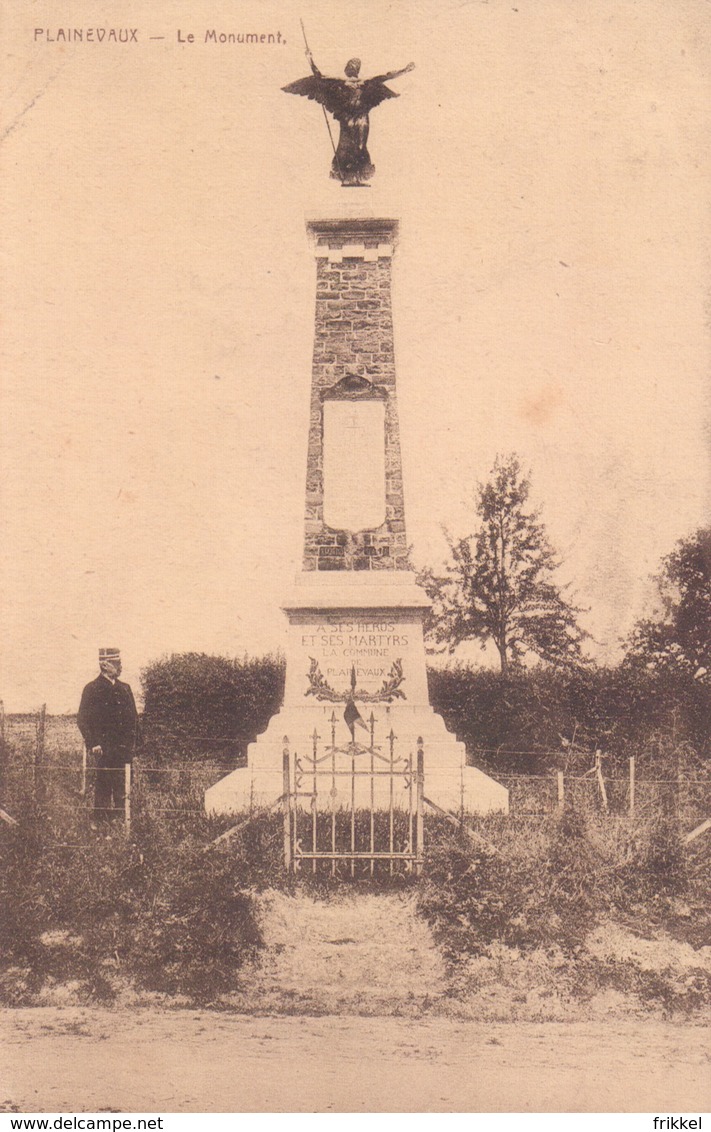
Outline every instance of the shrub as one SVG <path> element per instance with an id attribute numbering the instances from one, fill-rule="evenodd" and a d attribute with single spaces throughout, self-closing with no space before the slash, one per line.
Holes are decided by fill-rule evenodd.
<path id="1" fill-rule="evenodd" d="M 284 664 L 281 658 L 273 656 L 237 659 L 194 653 L 167 656 L 148 666 L 141 674 L 145 703 L 143 718 L 145 742 L 150 749 L 151 757 L 204 754 L 214 757 L 222 752 L 228 759 L 245 751 L 246 745 L 265 729 L 272 715 L 278 710 L 283 696 Z"/>
<path id="2" fill-rule="evenodd" d="M 539 668 L 514 671 L 505 676 L 491 670 L 458 665 L 442 669 L 428 668 L 430 699 L 435 710 L 442 714 L 448 727 L 458 735 L 478 764 L 501 773 L 545 773 L 552 769 L 587 770 L 590 764 L 590 750 L 600 746 L 609 756 L 607 767 L 611 773 L 624 773 L 628 756 L 647 750 L 667 778 L 685 744 L 707 760 L 711 755 L 707 720 L 711 711 L 711 688 L 682 676 L 659 675 L 626 666 L 606 668 L 558 670 Z M 561 737 L 570 740 L 575 734 L 579 750 L 576 762 L 575 748 L 563 748 Z"/>
<path id="3" fill-rule="evenodd" d="M 145 815 L 135 820 L 130 841 L 119 828 L 109 840 L 93 832 L 82 815 L 60 833 L 41 814 L 25 812 L 20 825 L 3 833 L 0 879 L 0 900 L 4 909 L 3 966 L 23 970 L 23 1002 L 31 1001 L 44 985 L 73 980 L 87 999 L 111 1000 L 124 985 L 185 996 L 192 1002 L 206 1003 L 235 987 L 240 967 L 261 945 L 255 891 L 278 873 L 281 850 L 279 820 L 271 815 L 256 815 L 237 836 L 220 847 L 205 849 L 217 831 L 207 817 L 192 823 L 193 830 Z M 16 982 L 5 987 L 5 1001 L 17 1000 Z"/>
<path id="4" fill-rule="evenodd" d="M 632 819 L 616 819 L 567 806 L 563 814 L 538 825 L 535 835 L 529 825 L 498 819 L 482 819 L 477 823 L 492 848 L 476 847 L 465 835 L 442 828 L 428 838 L 425 876 L 420 889 L 420 907 L 451 955 L 481 953 L 495 940 L 523 950 L 554 946 L 571 955 L 577 953 L 589 932 L 606 916 L 625 918 L 632 912 L 641 928 L 673 925 L 675 903 L 688 887 L 688 856 L 671 819 L 645 823 Z"/>
<path id="5" fill-rule="evenodd" d="M 202 847 L 186 842 L 176 847 L 168 866 L 163 868 L 157 884 L 152 882 L 143 893 L 138 908 L 127 908 L 131 929 L 126 961 L 132 977 L 138 986 L 171 994 L 185 994 L 193 1001 L 205 1003 L 234 988 L 236 972 L 262 942 L 255 914 L 253 895 L 242 886 L 234 853 L 227 849 L 206 854 Z"/>

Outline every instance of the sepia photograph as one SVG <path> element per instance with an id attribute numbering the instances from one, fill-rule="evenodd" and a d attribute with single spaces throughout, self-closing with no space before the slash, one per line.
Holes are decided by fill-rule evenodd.
<path id="1" fill-rule="evenodd" d="M 79 1127 L 116 1129 L 104 1114 L 137 1114 L 121 1127 L 169 1129 L 171 1114 L 549 1114 L 657 1114 L 696 1129 L 711 1106 L 711 413 L 709 366 L 711 25 L 706 0 L 360 0 L 251 0 L 7 2 L 2 13 L 0 536 L 0 1114 L 97 1114 Z"/>

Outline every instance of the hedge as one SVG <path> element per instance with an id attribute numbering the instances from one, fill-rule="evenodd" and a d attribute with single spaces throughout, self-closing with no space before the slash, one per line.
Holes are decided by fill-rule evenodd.
<path id="1" fill-rule="evenodd" d="M 281 657 L 270 655 L 259 658 L 234 659 L 197 653 L 183 653 L 161 658 L 142 670 L 141 677 L 145 703 L 143 718 L 144 744 L 150 748 L 152 757 L 183 755 L 228 758 L 244 754 L 248 743 L 264 730 L 273 714 L 279 709 L 283 697 L 284 663 Z"/>

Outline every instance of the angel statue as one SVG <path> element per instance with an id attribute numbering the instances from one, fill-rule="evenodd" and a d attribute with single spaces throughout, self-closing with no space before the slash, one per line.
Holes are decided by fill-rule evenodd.
<path id="1" fill-rule="evenodd" d="M 316 101 L 338 121 L 340 128 L 338 147 L 331 140 L 334 151 L 330 177 L 338 179 L 344 187 L 362 186 L 375 172 L 367 147 L 369 128 L 369 112 L 386 99 L 399 97 L 384 84 L 412 70 L 415 63 L 408 64 L 405 68 L 367 79 L 359 78 L 361 62 L 358 58 L 349 59 L 345 67 L 345 79 L 325 77 L 317 67 L 308 46 L 306 52 L 313 74 L 282 87 L 285 92 L 304 96 Z"/>

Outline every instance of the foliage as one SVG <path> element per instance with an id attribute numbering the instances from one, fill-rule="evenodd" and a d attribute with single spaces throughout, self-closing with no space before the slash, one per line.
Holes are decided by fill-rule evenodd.
<path id="1" fill-rule="evenodd" d="M 145 703 L 143 722 L 146 744 L 152 756 L 203 753 L 214 756 L 222 750 L 229 756 L 236 749 L 241 751 L 265 729 L 271 717 L 279 708 L 283 696 L 284 664 L 282 659 L 271 655 L 260 658 L 233 659 L 196 653 L 185 653 L 165 657 L 149 665 L 141 674 Z"/>
<path id="2" fill-rule="evenodd" d="M 449 537 L 451 557 L 444 576 L 436 576 L 429 568 L 419 577 L 434 603 L 430 639 L 445 645 L 451 653 L 462 642 L 476 638 L 483 647 L 492 640 L 498 650 L 502 673 L 531 654 L 553 665 L 581 664 L 581 647 L 586 635 L 577 623 L 581 610 L 568 600 L 553 576 L 559 564 L 540 518 L 540 511 L 529 507 L 530 484 L 515 456 L 497 457 L 488 483 L 479 485 L 477 503 L 479 526 L 475 533 L 459 540 Z"/>
<path id="3" fill-rule="evenodd" d="M 525 950 L 555 945 L 569 952 L 579 947 L 610 900 L 599 880 L 600 855 L 573 813 L 552 821 L 535 837 L 526 834 L 498 836 L 491 851 L 473 844 L 459 833 L 445 833 L 427 848 L 426 875 L 420 898 L 421 910 L 436 928 L 449 952 L 481 953 L 493 941 Z"/>
<path id="4" fill-rule="evenodd" d="M 693 536 L 679 542 L 673 551 L 663 559 L 660 572 L 656 580 L 661 607 L 656 618 L 649 618 L 638 622 L 630 640 L 627 661 L 631 665 L 644 666 L 657 673 L 681 674 L 709 681 L 711 666 L 711 528 L 699 529 Z"/>
<path id="5" fill-rule="evenodd" d="M 539 949 L 555 949 L 568 956 L 584 959 L 587 935 L 597 926 L 613 920 L 622 923 L 633 917 L 637 932 L 653 935 L 661 929 L 698 947 L 711 928 L 707 877 L 695 875 L 692 852 L 683 845 L 675 818 L 658 810 L 654 815 L 614 818 L 571 804 L 561 814 L 542 823 L 517 822 L 510 819 L 482 818 L 474 826 L 486 839 L 476 842 L 448 828 L 428 829 L 426 872 L 419 891 L 420 908 L 451 958 L 486 954 L 490 945 L 497 942 L 527 953 Z"/>
<path id="6" fill-rule="evenodd" d="M 701 774 L 711 752 L 708 723 L 711 712 L 711 688 L 680 675 L 660 677 L 647 670 L 624 665 L 606 668 L 549 669 L 545 667 L 501 673 L 457 665 L 442 669 L 428 668 L 430 702 L 464 743 L 477 763 L 500 773 L 543 773 L 556 769 L 582 773 L 590 768 L 590 751 L 601 747 L 606 757 L 606 767 L 611 773 L 624 774 L 626 759 L 631 755 L 641 756 L 660 778 L 693 770 L 692 778 Z"/>
<path id="7" fill-rule="evenodd" d="M 205 817 L 187 825 L 143 816 L 134 823 L 130 840 L 114 826 L 110 838 L 91 829 L 82 814 L 76 814 L 73 825 L 59 830 L 41 812 L 29 810 L 20 815 L 20 824 L 3 832 L 0 865 L 0 898 L 4 913 L 1 997 L 10 1002 L 20 994 L 26 1004 L 45 987 L 70 980 L 85 1000 L 111 1000 L 124 989 L 133 988 L 186 996 L 190 1002 L 207 1003 L 236 987 L 240 967 L 262 945 L 254 894 L 268 876 L 273 884 L 282 868 L 280 823 L 271 816 L 256 815 L 238 836 L 219 848 L 205 848 L 215 835 L 214 825 Z M 20 985 L 8 975 L 8 969 L 25 972 Z"/>
<path id="8" fill-rule="evenodd" d="M 707 942 L 711 928 L 708 869 L 699 869 L 691 847 L 683 845 L 675 818 L 661 811 L 643 816 L 616 818 L 575 805 L 543 823 L 492 817 L 477 819 L 475 829 L 486 838 L 485 848 L 448 828 L 428 826 L 427 868 L 418 893 L 420 911 L 429 921 L 450 962 L 450 976 L 465 993 L 488 975 L 504 993 L 518 986 L 525 991 L 512 1001 L 526 1001 L 526 970 L 534 980 L 531 990 L 568 999 L 588 1000 L 605 989 L 636 997 L 645 1007 L 687 1014 L 709 1005 L 711 975 L 702 960 L 674 966 L 675 940 L 697 949 Z M 615 953 L 615 934 L 629 937 L 630 928 L 635 937 L 655 941 L 664 958 L 657 969 L 624 952 Z M 600 932 L 604 949 L 600 950 L 591 941 Z M 521 956 L 529 959 L 530 968 L 520 962 Z"/>

